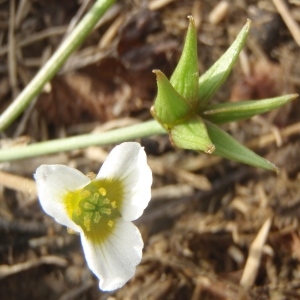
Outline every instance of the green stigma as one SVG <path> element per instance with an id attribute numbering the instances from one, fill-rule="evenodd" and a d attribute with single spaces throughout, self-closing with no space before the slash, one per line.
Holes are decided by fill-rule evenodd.
<path id="1" fill-rule="evenodd" d="M 91 233 L 99 232 L 100 228 L 103 234 L 104 229 L 108 234 L 113 228 L 115 223 L 115 219 L 121 216 L 119 210 L 121 206 L 123 197 L 123 189 L 121 183 L 118 181 L 94 180 L 82 189 L 68 192 L 63 199 L 69 216 L 75 223 L 81 227 L 87 236 L 95 235 Z"/>

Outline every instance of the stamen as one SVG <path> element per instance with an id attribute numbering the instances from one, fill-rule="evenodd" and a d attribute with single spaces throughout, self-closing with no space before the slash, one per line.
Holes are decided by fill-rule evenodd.
<path id="1" fill-rule="evenodd" d="M 107 224 L 108 224 L 109 227 L 112 227 L 114 225 L 114 221 L 113 220 L 109 220 Z"/>
<path id="2" fill-rule="evenodd" d="M 82 199 L 84 199 L 90 196 L 91 194 L 91 192 L 87 190 L 86 191 L 85 189 L 81 191 L 81 195 Z"/>
<path id="3" fill-rule="evenodd" d="M 89 231 L 90 231 L 91 218 L 93 214 L 94 213 L 86 213 L 84 217 L 84 225 L 88 232 Z"/>
<path id="4" fill-rule="evenodd" d="M 72 220 L 78 225 L 86 232 L 94 230 L 93 226 L 102 222 L 102 221 L 108 224 L 109 227 L 113 227 L 115 223 L 114 220 L 119 214 L 117 207 L 118 203 L 116 200 L 112 201 L 109 198 L 110 194 L 108 192 L 105 187 L 101 186 L 100 182 L 96 181 L 90 183 L 82 189 L 75 192 L 70 192 L 70 200 L 68 200 L 71 204 L 71 200 L 74 200 L 74 204 L 70 205 L 72 209 Z"/>
<path id="5" fill-rule="evenodd" d="M 111 213 L 111 209 L 109 208 L 101 208 L 101 212 L 105 214 L 110 215 Z"/>
<path id="6" fill-rule="evenodd" d="M 89 199 L 89 201 L 95 205 L 97 205 L 99 198 L 99 194 L 97 193 L 95 193 L 92 198 L 91 196 Z"/>
<path id="7" fill-rule="evenodd" d="M 76 234 L 78 233 L 72 229 L 68 227 L 67 230 L 68 234 L 73 234 L 71 235 Z"/>
<path id="8" fill-rule="evenodd" d="M 101 196 L 105 196 L 106 194 L 106 189 L 102 187 L 100 188 L 98 189 L 100 190 L 98 190 Z"/>
<path id="9" fill-rule="evenodd" d="M 95 210 L 95 205 L 91 203 L 87 202 L 85 202 L 84 205 L 84 209 L 89 210 L 93 210 L 91 211 Z"/>
<path id="10" fill-rule="evenodd" d="M 94 220 L 93 218 L 94 223 L 98 223 L 101 218 L 101 216 L 99 212 L 96 212 L 94 215 Z"/>
<path id="11" fill-rule="evenodd" d="M 96 174 L 92 172 L 87 173 L 86 175 L 90 180 L 94 180 L 96 178 Z"/>
<path id="12" fill-rule="evenodd" d="M 111 201 L 107 198 L 106 198 L 101 202 L 104 204 L 109 204 L 110 202 Z"/>
<path id="13" fill-rule="evenodd" d="M 95 193 L 93 197 L 93 201 L 92 202 L 95 203 L 94 200 L 95 202 L 96 200 L 96 204 L 98 200 L 100 195 L 97 193 Z"/>

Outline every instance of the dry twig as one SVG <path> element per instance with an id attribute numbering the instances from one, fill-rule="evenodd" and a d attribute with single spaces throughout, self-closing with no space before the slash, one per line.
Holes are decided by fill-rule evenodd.
<path id="1" fill-rule="evenodd" d="M 298 45 L 299 47 L 300 45 L 300 29 L 298 25 L 294 19 L 293 18 L 287 6 L 283 0 L 273 0 L 273 2 L 278 11 L 285 23 L 294 39 Z"/>
<path id="2" fill-rule="evenodd" d="M 63 267 L 67 266 L 68 263 L 66 259 L 57 256 L 53 256 L 49 255 L 50 256 L 44 256 L 38 259 L 31 260 L 13 265 L 9 266 L 10 265 L 1 265 L 0 268 L 0 279 L 2 279 L 8 276 L 37 267 L 43 264 L 53 264 L 58 266 Z"/>
<path id="3" fill-rule="evenodd" d="M 267 219 L 261 228 L 257 236 L 253 242 L 250 247 L 249 253 L 244 270 L 240 283 L 242 286 L 246 287 L 250 287 L 253 285 L 257 275 L 264 246 L 270 229 L 271 223 L 271 219 Z"/>
<path id="4" fill-rule="evenodd" d="M 29 194 L 29 196 L 36 196 L 37 194 L 36 185 L 34 181 L 23 177 L 0 171 L 0 184 L 4 186 L 13 190 L 18 191 Z"/>

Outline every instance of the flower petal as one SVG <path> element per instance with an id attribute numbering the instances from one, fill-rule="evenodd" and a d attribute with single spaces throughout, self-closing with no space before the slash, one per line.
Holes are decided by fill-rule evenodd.
<path id="1" fill-rule="evenodd" d="M 41 205 L 45 212 L 54 218 L 58 222 L 78 232 L 82 230 L 70 219 L 67 213 L 65 206 L 63 202 L 63 197 L 68 191 L 72 191 L 81 188 L 90 183 L 90 179 L 83 174 L 79 171 L 75 169 L 62 165 L 42 165 L 37 168 L 36 172 L 34 175 L 36 181 L 38 193 L 39 200 Z"/>
<path id="2" fill-rule="evenodd" d="M 114 219 L 114 225 L 113 229 L 107 237 L 103 240 L 96 235 L 101 235 L 101 230 L 89 233 L 88 237 L 82 233 L 81 238 L 82 244 L 87 262 L 89 267 L 92 271 L 100 280 L 99 285 L 100 289 L 106 291 L 111 291 L 122 287 L 128 280 L 134 276 L 136 266 L 141 262 L 143 243 L 139 230 L 133 223 L 125 221 L 122 218 Z"/>
<path id="3" fill-rule="evenodd" d="M 97 175 L 97 179 L 116 179 L 122 182 L 124 190 L 123 191 L 123 197 L 121 206 L 119 209 L 122 216 L 126 221 L 131 221 L 139 218 L 150 201 L 151 195 L 152 173 L 147 163 L 146 153 L 139 143 L 131 142 L 126 142 L 117 146 L 111 151 L 100 170 L 99 174 Z"/>

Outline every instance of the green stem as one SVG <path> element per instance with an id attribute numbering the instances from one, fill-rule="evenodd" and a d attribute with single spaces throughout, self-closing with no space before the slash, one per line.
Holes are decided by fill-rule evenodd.
<path id="1" fill-rule="evenodd" d="M 0 150 L 0 162 L 17 160 L 43 155 L 82 148 L 98 145 L 104 145 L 118 143 L 135 139 L 137 138 L 166 133 L 159 123 L 153 120 L 138 124 L 97 134 L 89 134 L 49 141 L 32 144 L 25 147 L 5 149 Z"/>
<path id="2" fill-rule="evenodd" d="M 98 0 L 73 31 L 66 39 L 53 55 L 27 86 L 19 95 L 15 100 L 3 113 L 0 117 L 0 132 L 7 128 L 26 108 L 30 103 L 40 92 L 48 81 L 52 79 L 67 59 L 78 47 L 92 30 L 98 21 L 108 9 L 116 0 Z"/>

